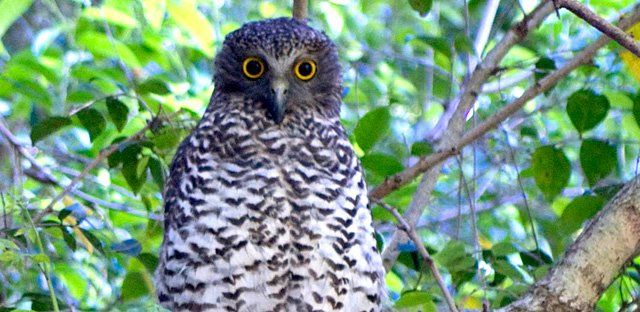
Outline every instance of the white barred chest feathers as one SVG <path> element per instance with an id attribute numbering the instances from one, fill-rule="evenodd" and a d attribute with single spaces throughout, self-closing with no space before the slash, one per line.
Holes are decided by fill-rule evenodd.
<path id="1" fill-rule="evenodd" d="M 340 73 L 334 45 L 325 35 L 295 20 L 282 18 L 246 24 L 226 37 L 224 46 L 216 58 L 215 90 L 208 108 L 199 124 L 180 146 L 174 158 L 164 194 L 165 230 L 156 277 L 158 300 L 168 310 L 179 311 L 380 311 L 385 298 L 384 271 L 375 241 L 363 172 L 339 121 L 340 91 Z M 252 78 L 242 71 L 248 57 L 256 57 L 261 61 L 261 77 Z M 253 64 L 248 73 L 259 73 L 257 65 Z M 281 69 L 298 66 L 300 73 Z M 316 76 L 303 81 L 311 72 Z M 300 59 L 310 63 L 301 66 Z"/>

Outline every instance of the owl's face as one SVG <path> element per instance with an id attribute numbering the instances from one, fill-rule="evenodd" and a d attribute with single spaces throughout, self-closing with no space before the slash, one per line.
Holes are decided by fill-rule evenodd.
<path id="1" fill-rule="evenodd" d="M 240 29 L 229 34 L 225 39 L 222 49 L 216 57 L 214 82 L 217 92 L 240 94 L 246 98 L 250 98 L 257 105 L 256 110 L 262 110 L 275 123 L 280 124 L 289 114 L 305 110 L 314 110 L 325 116 L 337 116 L 339 112 L 341 89 L 341 72 L 335 46 L 326 35 L 296 20 L 287 18 L 279 18 L 244 24 Z"/>

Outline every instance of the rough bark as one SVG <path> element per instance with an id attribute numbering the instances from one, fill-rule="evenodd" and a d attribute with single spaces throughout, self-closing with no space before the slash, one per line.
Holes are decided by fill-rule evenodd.
<path id="1" fill-rule="evenodd" d="M 640 178 L 636 177 L 623 188 L 596 216 L 591 223 L 565 253 L 563 260 L 542 280 L 534 285 L 528 293 L 516 302 L 500 310 L 504 312 L 537 311 L 592 311 L 601 294 L 619 274 L 620 268 L 633 259 L 640 251 Z"/>

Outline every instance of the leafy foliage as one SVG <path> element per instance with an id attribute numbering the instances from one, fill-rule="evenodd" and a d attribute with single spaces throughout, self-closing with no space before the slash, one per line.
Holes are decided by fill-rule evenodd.
<path id="1" fill-rule="evenodd" d="M 202 115 L 213 90 L 211 64 L 224 36 L 248 20 L 290 15 L 290 1 L 108 0 L 95 2 L 0 0 L 0 121 L 38 163 L 36 167 L 1 135 L 0 155 L 0 310 L 52 310 L 54 299 L 61 309 L 72 307 L 77 310 L 156 310 L 152 275 L 158 262 L 157 252 L 162 238 L 162 192 L 174 150 Z M 550 91 L 529 102 L 524 109 L 502 124 L 504 131 L 491 132 L 461 152 L 460 162 L 447 160 L 437 183 L 426 214 L 417 220 L 419 233 L 436 261 L 460 308 L 481 309 L 485 299 L 493 309 L 511 303 L 554 265 L 584 225 L 636 171 L 640 134 L 640 103 L 636 79 L 639 61 L 613 44 Z M 414 165 L 418 158 L 433 153 L 438 141 L 451 139 L 448 134 L 434 135 L 467 74 L 468 55 L 474 58 L 477 26 L 484 17 L 485 1 L 468 1 L 470 29 L 465 29 L 464 1 L 409 0 L 405 1 L 311 1 L 310 24 L 326 31 L 339 47 L 344 76 L 342 120 L 364 168 L 368 185 L 373 188 L 390 176 Z M 577 19 L 565 14 L 548 20 L 509 52 L 485 86 L 496 85 L 481 92 L 467 128 L 489 117 L 531 85 L 571 59 L 573 54 L 595 39 L 597 32 Z M 393 306 L 406 311 L 436 311 L 443 302 L 442 295 L 413 243 L 401 245 L 398 261 L 385 277 Z M 638 298 L 640 264 L 637 259 L 624 269 L 596 306 L 599 311 L 616 311 Z M 522 15 L 517 2 L 501 0 L 484 55 Z M 377 205 L 372 208 L 379 247 L 384 249 L 395 227 L 394 217 Z M 403 213 L 411 204 L 419 181 L 414 181 L 384 199 Z M 609 19 L 633 0 L 589 2 L 596 12 Z M 81 179 L 42 219 L 35 218 L 79 175 Z M 469 218 L 469 198 L 478 212 L 476 225 Z M 519 1 L 529 12 L 534 2 Z M 43 274 L 44 264 L 51 267 L 50 274 Z M 45 248 L 39 249 L 36 238 L 40 238 Z"/>

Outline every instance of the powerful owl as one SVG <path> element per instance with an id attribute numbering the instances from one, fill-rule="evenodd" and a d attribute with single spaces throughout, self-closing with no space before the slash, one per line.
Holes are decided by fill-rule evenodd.
<path id="1" fill-rule="evenodd" d="M 206 112 L 192 133 L 181 144 L 173 161 L 165 191 L 165 231 L 156 278 L 158 299 L 165 308 L 177 311 L 379 311 L 385 298 L 384 271 L 376 245 L 363 173 L 339 119 L 342 92 L 341 73 L 336 46 L 326 35 L 295 19 L 279 18 L 248 23 L 227 36 L 215 60 L 214 91 Z"/>

